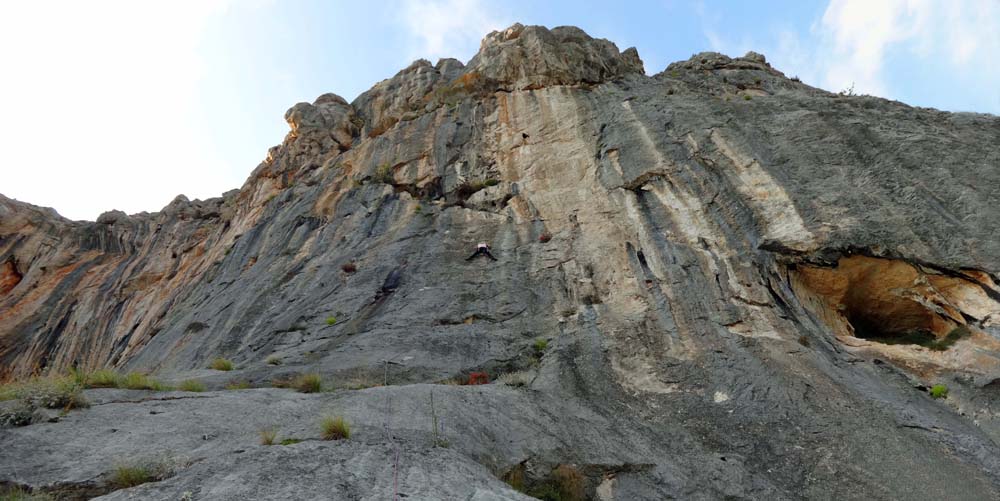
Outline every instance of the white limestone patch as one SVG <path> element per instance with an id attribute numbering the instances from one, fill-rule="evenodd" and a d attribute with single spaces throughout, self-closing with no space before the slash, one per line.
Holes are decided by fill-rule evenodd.
<path id="1" fill-rule="evenodd" d="M 776 241 L 791 249 L 802 251 L 814 250 L 817 246 L 815 236 L 808 230 L 787 193 L 761 166 L 757 160 L 750 158 L 735 150 L 722 136 L 718 131 L 713 130 L 710 137 L 713 143 L 725 157 L 731 160 L 735 167 L 733 171 L 737 182 L 736 187 L 739 192 L 750 200 L 758 213 L 758 221 L 764 225 L 765 230 L 762 236 L 766 240 Z"/>
<path id="2" fill-rule="evenodd" d="M 724 392 L 720 391 L 715 391 L 713 398 L 714 403 L 723 403 L 729 400 L 730 398 L 728 394 Z"/>

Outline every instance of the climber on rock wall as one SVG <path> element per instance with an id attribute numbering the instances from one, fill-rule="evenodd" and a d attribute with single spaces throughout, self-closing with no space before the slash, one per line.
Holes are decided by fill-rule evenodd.
<path id="1" fill-rule="evenodd" d="M 479 243 L 477 246 L 477 250 L 470 256 L 465 261 L 470 261 L 480 255 L 484 255 L 494 261 L 498 261 L 491 253 L 489 247 L 486 243 Z"/>

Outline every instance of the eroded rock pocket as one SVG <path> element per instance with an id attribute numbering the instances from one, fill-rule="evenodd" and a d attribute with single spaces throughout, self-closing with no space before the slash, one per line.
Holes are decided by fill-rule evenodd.
<path id="1" fill-rule="evenodd" d="M 937 351 L 947 350 L 961 340 L 971 336 L 978 323 L 1000 310 L 1000 306 L 986 292 L 983 288 L 996 288 L 988 276 L 964 278 L 929 272 L 905 261 L 861 256 L 841 257 L 835 267 L 797 265 L 789 274 L 799 299 L 839 336 L 858 338 L 889 345 L 918 345 Z"/>

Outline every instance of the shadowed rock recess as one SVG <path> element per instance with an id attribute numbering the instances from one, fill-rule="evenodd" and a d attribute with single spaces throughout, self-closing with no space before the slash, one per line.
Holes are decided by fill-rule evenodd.
<path id="1" fill-rule="evenodd" d="M 992 115 L 941 112 L 877 98 L 831 94 L 788 78 L 755 53 L 735 58 L 704 52 L 648 77 L 638 54 L 573 28 L 513 27 L 487 35 L 473 60 L 417 61 L 349 103 L 332 93 L 292 107 L 285 116 L 292 130 L 240 188 L 204 202 L 179 197 L 158 213 L 105 213 L 95 222 L 72 222 L 47 209 L 0 197 L 0 378 L 10 381 L 76 369 L 146 372 L 169 384 L 196 378 L 209 388 L 204 392 L 87 389 L 90 408 L 50 412 L 33 425 L 0 428 L 0 485 L 69 498 L 134 499 L 411 499 L 747 499 L 982 500 L 1000 498 L 1000 121 Z M 162 467 L 150 483 L 121 490 L 112 475 L 117 465 L 155 462 Z M 343 416 L 352 426 L 349 440 L 320 441 L 322 416 Z M 316 394 L 272 387 L 273 382 L 318 373 L 326 389 Z M 302 443 L 260 446 L 263 428 Z M 486 241 L 499 261 L 465 258 Z M 218 356 L 233 361 L 232 372 L 208 369 Z M 933 384 L 948 388 L 945 398 L 931 398 Z"/>

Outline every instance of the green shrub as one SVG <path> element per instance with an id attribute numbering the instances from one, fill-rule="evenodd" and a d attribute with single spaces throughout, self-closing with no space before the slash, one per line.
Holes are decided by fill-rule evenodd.
<path id="1" fill-rule="evenodd" d="M 281 365 L 282 361 L 280 357 L 276 355 L 271 355 L 266 359 L 266 363 L 269 365 Z"/>
<path id="2" fill-rule="evenodd" d="M 294 388 L 299 392 L 304 393 L 317 393 L 322 391 L 322 380 L 319 374 L 311 373 L 313 374 L 304 374 L 295 379 L 293 383 Z"/>
<path id="3" fill-rule="evenodd" d="M 101 369 L 89 374 L 85 378 L 84 386 L 87 388 L 116 388 L 120 386 L 121 375 L 110 369 Z"/>
<path id="4" fill-rule="evenodd" d="M 536 353 L 542 354 L 547 348 L 548 346 L 548 340 L 540 338 L 533 343 L 533 347 Z"/>
<path id="5" fill-rule="evenodd" d="M 154 477 L 153 473 L 149 467 L 142 465 L 132 465 L 130 466 L 122 465 L 115 468 L 112 474 L 111 482 L 118 488 L 128 488 L 154 481 Z"/>
<path id="6" fill-rule="evenodd" d="M 198 380 L 191 379 L 180 382 L 178 389 L 182 391 L 193 392 L 202 392 L 206 390 L 205 384 Z"/>
<path id="7" fill-rule="evenodd" d="M 931 387 L 930 392 L 931 397 L 937 399 L 946 398 L 949 392 L 948 387 L 942 384 L 938 384 Z"/>
<path id="8" fill-rule="evenodd" d="M 291 445 L 296 444 L 302 442 L 302 440 L 301 439 L 291 438 L 287 438 L 280 441 L 280 445 Z"/>
<path id="9" fill-rule="evenodd" d="M 350 425 L 340 416 L 328 417 L 323 418 L 320 425 L 321 427 L 321 435 L 323 440 L 335 440 L 348 439 L 350 436 Z"/>
<path id="10" fill-rule="evenodd" d="M 328 326 L 331 326 L 337 323 L 337 319 L 335 317 L 331 316 L 329 317 L 327 317 L 325 321 Z"/>
<path id="11" fill-rule="evenodd" d="M 260 441 L 261 445 L 265 445 L 267 446 L 274 445 L 277 436 L 278 428 L 266 428 L 259 431 Z"/>
<path id="12" fill-rule="evenodd" d="M 227 359 L 219 357 L 213 360 L 210 365 L 211 369 L 222 371 L 229 371 L 233 370 L 234 366 L 232 362 Z"/>
<path id="13" fill-rule="evenodd" d="M 483 184 L 486 186 L 490 187 L 498 185 L 500 182 L 500 180 L 491 178 L 492 179 L 487 179 Z"/>
<path id="14" fill-rule="evenodd" d="M 121 388 L 136 390 L 145 390 L 162 391 L 168 389 L 165 385 L 147 376 L 147 375 L 136 372 L 132 372 L 121 378 L 120 383 Z"/>
<path id="15" fill-rule="evenodd" d="M 744 94 L 743 99 L 748 101 L 752 99 L 750 95 L 748 94 Z"/>

